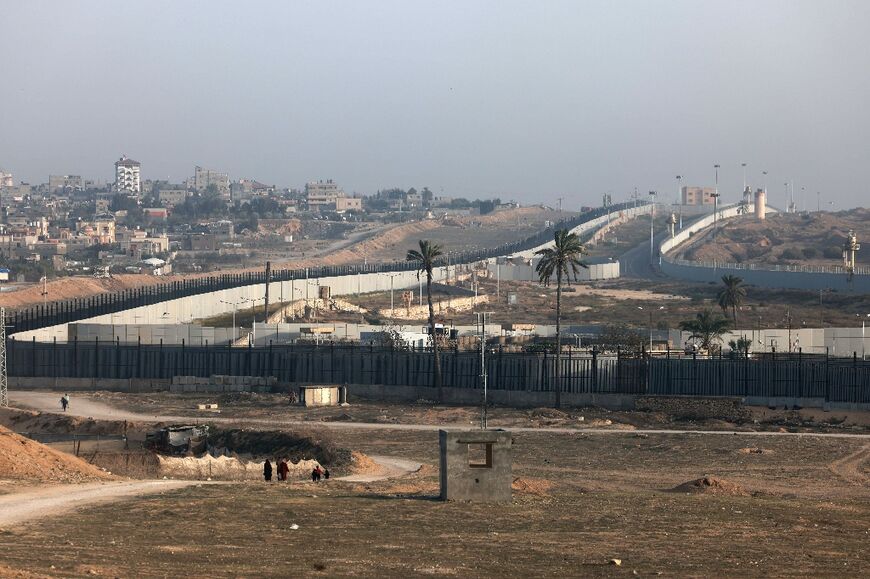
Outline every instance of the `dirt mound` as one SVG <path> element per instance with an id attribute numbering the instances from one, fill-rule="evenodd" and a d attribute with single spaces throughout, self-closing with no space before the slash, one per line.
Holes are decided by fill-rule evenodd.
<path id="1" fill-rule="evenodd" d="M 154 276 L 146 275 L 125 274 L 106 279 L 81 276 L 59 278 L 46 284 L 47 297 L 51 301 L 59 301 L 69 299 L 86 297 L 104 293 L 108 293 L 155 284 Z M 42 303 L 44 297 L 42 293 L 43 289 L 41 284 L 34 285 L 12 292 L 4 292 L 0 298 L 0 305 L 13 308 Z"/>
<path id="2" fill-rule="evenodd" d="M 511 487 L 514 492 L 525 494 L 530 494 L 542 496 L 548 496 L 553 487 L 553 483 L 545 479 L 530 477 L 516 477 L 512 483 Z"/>
<path id="3" fill-rule="evenodd" d="M 0 477 L 8 479 L 23 480 L 31 480 L 43 482 L 75 483 L 98 480 L 111 480 L 116 478 L 78 458 L 55 450 L 47 446 L 18 435 L 4 427 L 0 427 Z"/>
<path id="4" fill-rule="evenodd" d="M 686 482 L 674 488 L 673 491 L 678 492 L 711 494 L 735 496 L 748 496 L 750 493 L 740 485 L 726 480 L 709 476 Z"/>
<path id="5" fill-rule="evenodd" d="M 537 408 L 529 411 L 529 416 L 532 418 L 565 419 L 570 419 L 572 415 L 554 408 Z"/>
<path id="6" fill-rule="evenodd" d="M 744 454 L 772 454 L 775 452 L 772 450 L 755 447 L 748 447 L 746 448 L 742 448 L 738 450 L 739 453 Z"/>
<path id="7" fill-rule="evenodd" d="M 301 460 L 315 460 L 319 463 L 332 469 L 347 467 L 352 463 L 351 451 L 340 447 L 324 436 L 311 433 L 296 433 L 276 431 L 261 431 L 245 429 L 222 429 L 212 427 L 209 432 L 208 444 L 215 454 L 247 455 L 264 459 L 280 457 L 289 459 L 295 463 Z"/>
<path id="8" fill-rule="evenodd" d="M 71 433 L 95 435 L 119 435 L 124 433 L 124 421 L 95 420 L 90 418 L 83 418 L 70 415 L 63 415 L 33 411 L 4 408 L 0 410 L 0 425 L 4 426 L 18 432 L 49 434 L 66 434 Z M 132 428 L 132 423 L 127 423 L 128 428 Z"/>
<path id="9" fill-rule="evenodd" d="M 236 457 L 224 456 L 213 456 L 207 454 L 201 457 L 170 457 L 157 455 L 158 465 L 158 476 L 165 476 L 170 478 L 191 479 L 199 480 L 208 478 L 218 480 L 260 480 L 263 476 L 263 463 L 259 461 L 247 460 Z M 288 461 L 289 472 L 287 476 L 291 479 L 305 479 L 319 463 L 315 460 L 303 460 L 296 462 Z"/>
<path id="10" fill-rule="evenodd" d="M 381 467 L 372 459 L 363 453 L 356 451 L 351 451 L 351 465 L 349 470 L 353 474 L 376 474 L 381 472 Z"/>

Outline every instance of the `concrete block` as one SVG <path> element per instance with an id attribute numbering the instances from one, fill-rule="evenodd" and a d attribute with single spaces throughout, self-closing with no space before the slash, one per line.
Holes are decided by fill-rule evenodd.
<path id="1" fill-rule="evenodd" d="M 512 436 L 510 432 L 502 430 L 439 430 L 440 452 L 440 487 L 442 500 L 461 500 L 477 502 L 511 502 L 512 468 Z"/>

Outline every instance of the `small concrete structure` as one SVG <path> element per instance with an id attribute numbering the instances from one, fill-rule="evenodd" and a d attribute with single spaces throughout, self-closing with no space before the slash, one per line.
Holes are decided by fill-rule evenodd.
<path id="1" fill-rule="evenodd" d="M 330 385 L 309 385 L 307 386 L 299 386 L 299 401 L 300 405 L 308 407 L 319 406 L 335 406 L 340 404 L 343 400 L 340 400 L 341 390 L 340 386 Z"/>
<path id="2" fill-rule="evenodd" d="M 440 448 L 440 495 L 442 500 L 459 500 L 479 502 L 511 502 L 512 467 L 511 458 L 512 436 L 509 431 L 499 430 L 439 430 Z"/>

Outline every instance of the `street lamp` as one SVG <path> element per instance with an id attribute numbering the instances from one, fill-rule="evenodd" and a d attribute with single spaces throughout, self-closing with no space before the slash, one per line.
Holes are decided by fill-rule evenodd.
<path id="1" fill-rule="evenodd" d="M 648 328 L 649 334 L 649 352 L 651 353 L 653 349 L 653 307 L 647 310 L 649 314 L 649 324 Z M 659 306 L 657 310 L 665 310 L 664 306 Z M 637 306 L 637 309 L 642 310 L 646 309 L 642 306 Z"/>
<path id="2" fill-rule="evenodd" d="M 236 316 L 236 309 L 238 305 L 243 302 L 231 302 L 223 300 L 220 300 L 220 303 L 222 303 L 233 306 L 232 314 L 233 336 L 233 342 L 237 341 L 238 337 L 237 335 Z"/>
<path id="3" fill-rule="evenodd" d="M 741 165 L 743 169 L 743 191 L 745 191 L 747 184 L 746 172 L 747 162 L 742 162 Z"/>
<path id="4" fill-rule="evenodd" d="M 651 265 L 654 264 L 654 219 L 655 201 L 657 193 L 656 191 L 649 191 L 650 201 L 651 204 L 650 209 L 650 261 Z"/>
<path id="5" fill-rule="evenodd" d="M 677 191 L 679 206 L 679 227 L 682 231 L 682 210 L 683 202 L 681 188 L 681 182 L 682 176 L 677 174 L 676 178 L 677 184 Z"/>

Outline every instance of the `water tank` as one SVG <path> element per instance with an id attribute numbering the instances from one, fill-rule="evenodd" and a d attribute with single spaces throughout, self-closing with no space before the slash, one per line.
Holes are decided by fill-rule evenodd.
<path id="1" fill-rule="evenodd" d="M 764 220 L 766 213 L 766 192 L 762 189 L 758 189 L 755 194 L 755 215 L 758 220 Z"/>

